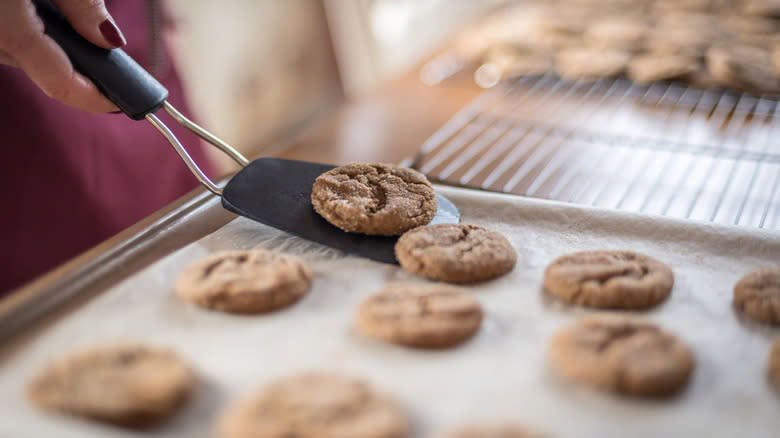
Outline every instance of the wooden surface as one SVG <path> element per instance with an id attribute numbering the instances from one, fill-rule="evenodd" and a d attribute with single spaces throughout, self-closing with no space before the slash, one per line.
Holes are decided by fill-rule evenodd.
<path id="1" fill-rule="evenodd" d="M 413 156 L 425 140 L 481 91 L 468 76 L 456 77 L 437 86 L 426 86 L 419 80 L 417 70 L 410 72 L 366 95 L 351 102 L 347 102 L 335 108 L 303 132 L 297 139 L 276 148 L 285 150 L 272 154 L 284 158 L 320 162 L 339 165 L 354 161 L 378 161 L 396 163 Z"/>

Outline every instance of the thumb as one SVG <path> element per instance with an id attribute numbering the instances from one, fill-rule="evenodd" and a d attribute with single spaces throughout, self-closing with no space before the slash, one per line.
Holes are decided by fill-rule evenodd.
<path id="1" fill-rule="evenodd" d="M 111 49 L 121 47 L 126 44 L 126 40 L 106 8 L 103 0 L 51 0 L 55 5 L 63 14 L 76 31 L 88 40 L 94 44 L 107 49 Z"/>

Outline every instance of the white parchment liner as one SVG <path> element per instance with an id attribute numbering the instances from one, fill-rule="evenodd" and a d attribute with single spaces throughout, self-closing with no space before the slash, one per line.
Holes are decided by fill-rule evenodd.
<path id="1" fill-rule="evenodd" d="M 734 312 L 731 302 L 733 284 L 747 272 L 780 263 L 780 233 L 674 220 L 452 188 L 437 188 L 462 210 L 463 221 L 487 226 L 506 235 L 520 254 L 515 271 L 497 280 L 467 287 L 483 304 L 487 316 L 477 337 L 456 349 L 434 352 L 406 349 L 363 338 L 354 330 L 353 315 L 360 300 L 388 281 L 416 279 L 401 268 L 352 257 L 242 218 L 131 276 L 61 320 L 0 364 L 0 438 L 137 437 L 213 437 L 213 421 L 223 405 L 274 378 L 303 370 L 328 370 L 363 377 L 394 397 L 408 410 L 416 437 L 469 422 L 508 419 L 555 437 L 660 437 L 664 436 L 771 437 L 780 435 L 780 396 L 771 390 L 766 377 L 766 360 L 770 342 L 780 331 L 750 322 Z M 544 266 L 560 254 L 587 249 L 629 249 L 645 253 L 668 263 L 676 273 L 673 294 L 664 304 L 644 315 L 683 338 L 695 352 L 697 363 L 691 384 L 680 397 L 662 401 L 646 401 L 609 395 L 565 381 L 549 368 L 546 360 L 547 342 L 553 332 L 592 310 L 567 306 L 541 292 Z M 202 379 L 196 397 L 181 413 L 160 427 L 139 432 L 38 412 L 24 398 L 24 385 L 48 360 L 83 347 L 122 339 L 137 340 L 174 349 L 194 366 Z M 262 316 L 234 316 L 203 310 L 178 300 L 173 293 L 174 279 L 183 266 L 216 250 L 269 248 L 303 257 L 316 274 L 312 290 L 298 304 L 284 311 Z"/>

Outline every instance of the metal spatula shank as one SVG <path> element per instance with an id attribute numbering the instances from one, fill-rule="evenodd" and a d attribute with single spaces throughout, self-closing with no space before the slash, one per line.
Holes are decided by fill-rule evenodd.
<path id="1" fill-rule="evenodd" d="M 222 198 L 223 207 L 235 213 L 290 233 L 354 254 L 387 263 L 396 263 L 394 252 L 395 237 L 359 235 L 345 232 L 328 223 L 314 211 L 310 199 L 312 186 L 317 176 L 335 167 L 331 165 L 289 160 L 263 158 L 250 162 L 236 150 L 188 119 L 167 102 L 168 92 L 163 86 L 121 49 L 107 50 L 94 45 L 79 35 L 49 0 L 32 0 L 45 26 L 46 33 L 64 49 L 76 69 L 92 80 L 101 91 L 129 117 L 134 120 L 146 119 L 160 131 L 174 148 L 192 172 L 205 187 Z M 173 133 L 153 114 L 162 107 L 173 119 L 228 155 L 243 167 L 222 189 L 202 172 Z M 438 210 L 432 223 L 457 223 L 460 219 L 460 213 L 452 202 L 437 194 Z"/>

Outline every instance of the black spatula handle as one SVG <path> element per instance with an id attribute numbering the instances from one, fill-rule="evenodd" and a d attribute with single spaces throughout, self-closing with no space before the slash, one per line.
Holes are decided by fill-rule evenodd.
<path id="1" fill-rule="evenodd" d="M 67 54 L 75 68 L 94 82 L 100 91 L 133 120 L 142 120 L 147 113 L 152 113 L 160 108 L 168 97 L 168 91 L 150 74 L 121 49 L 108 50 L 97 46 L 88 41 L 76 32 L 65 18 L 49 0 L 32 0 L 45 26 L 45 32 L 61 46 Z"/>

